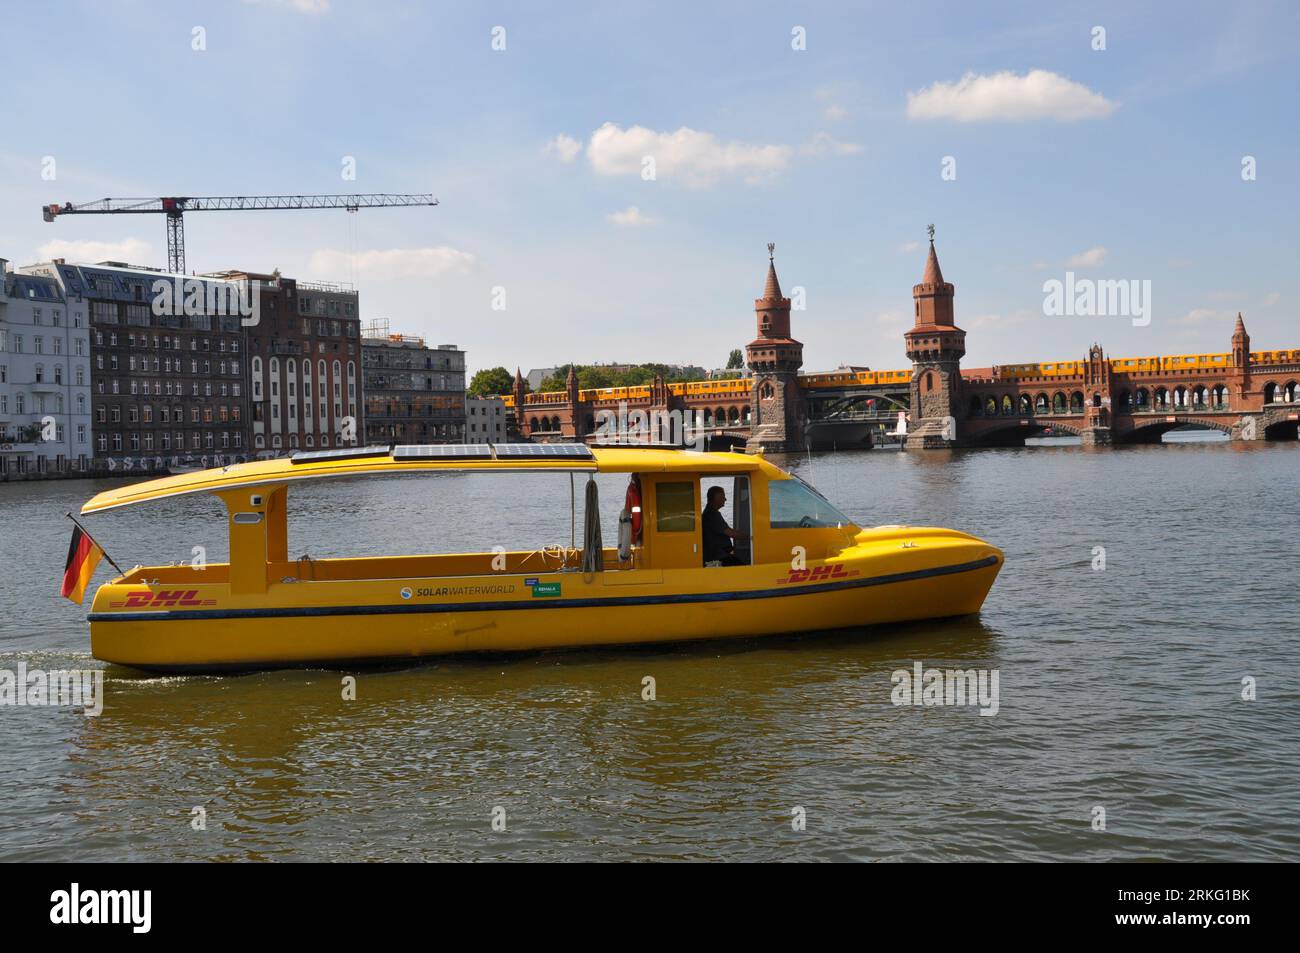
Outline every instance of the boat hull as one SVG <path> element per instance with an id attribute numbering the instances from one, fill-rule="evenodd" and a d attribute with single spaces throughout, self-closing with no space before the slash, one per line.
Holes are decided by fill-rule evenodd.
<path id="1" fill-rule="evenodd" d="M 1003 561 L 1001 551 L 975 538 L 946 530 L 893 527 L 864 531 L 856 545 L 829 560 L 809 560 L 806 566 L 771 565 L 666 571 L 566 572 L 469 577 L 314 580 L 271 585 L 255 600 L 231 596 L 221 581 L 191 584 L 123 582 L 100 587 L 91 616 L 92 654 L 105 661 L 151 670 L 204 671 L 384 661 L 471 652 L 505 652 L 742 637 L 846 628 L 978 613 Z"/>

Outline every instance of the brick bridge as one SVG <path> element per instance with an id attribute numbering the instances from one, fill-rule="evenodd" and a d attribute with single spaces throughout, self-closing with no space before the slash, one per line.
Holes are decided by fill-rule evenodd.
<path id="1" fill-rule="evenodd" d="M 899 410 L 907 411 L 905 446 L 918 449 L 1022 444 L 1027 437 L 1076 434 L 1089 444 L 1158 442 L 1165 432 L 1185 425 L 1217 430 L 1236 440 L 1296 439 L 1300 410 L 1300 350 L 1253 351 L 1240 314 L 1225 353 L 1107 359 L 1101 347 L 1094 344 L 1086 359 L 962 369 L 965 334 L 954 322 L 954 285 L 944 281 L 932 240 L 922 280 L 913 288 L 915 324 L 904 336 L 911 369 L 886 371 L 852 368 L 820 374 L 802 374 L 802 344 L 791 336 L 790 300 L 782 295 L 771 254 L 763 295 L 755 301 L 756 337 L 746 346 L 747 377 L 671 383 L 658 378 L 643 386 L 581 390 L 571 370 L 565 391 L 529 393 L 518 370 L 512 394 L 506 398 L 521 437 L 537 441 L 599 441 L 601 421 L 610 419 L 663 419 L 672 412 L 698 414 L 711 448 L 740 447 L 777 451 L 864 446 L 896 427 Z"/>

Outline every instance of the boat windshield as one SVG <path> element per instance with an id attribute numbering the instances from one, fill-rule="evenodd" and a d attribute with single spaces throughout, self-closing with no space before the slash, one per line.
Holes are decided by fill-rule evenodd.
<path id="1" fill-rule="evenodd" d="M 838 527 L 854 523 L 814 489 L 797 476 L 792 475 L 790 480 L 774 480 L 768 483 L 770 524 L 772 528 L 817 527 Z"/>

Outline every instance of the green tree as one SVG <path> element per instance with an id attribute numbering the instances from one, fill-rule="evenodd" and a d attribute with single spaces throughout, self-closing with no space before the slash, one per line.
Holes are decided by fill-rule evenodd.
<path id="1" fill-rule="evenodd" d="M 566 364 L 555 369 L 553 373 L 544 378 L 541 382 L 538 389 L 539 392 L 561 391 L 565 390 L 568 371 L 572 365 Z"/>
<path id="2" fill-rule="evenodd" d="M 730 353 L 726 367 L 728 370 L 744 368 L 744 358 L 741 349 L 733 349 Z"/>
<path id="3" fill-rule="evenodd" d="M 596 389 L 614 386 L 614 378 L 606 368 L 598 367 L 580 367 L 577 371 L 580 389 Z"/>
<path id="4" fill-rule="evenodd" d="M 512 393 L 513 383 L 513 377 L 503 366 L 478 370 L 474 375 L 467 390 L 467 395 L 471 397 L 483 397 L 505 395 Z"/>

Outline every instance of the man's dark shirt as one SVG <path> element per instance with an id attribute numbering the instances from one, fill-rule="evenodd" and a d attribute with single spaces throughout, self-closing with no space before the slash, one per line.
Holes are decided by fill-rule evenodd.
<path id="1" fill-rule="evenodd" d="M 722 560 L 733 554 L 734 545 L 726 533 L 728 525 L 720 510 L 710 507 L 704 510 L 702 517 L 703 551 L 704 563 Z"/>

